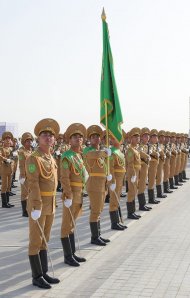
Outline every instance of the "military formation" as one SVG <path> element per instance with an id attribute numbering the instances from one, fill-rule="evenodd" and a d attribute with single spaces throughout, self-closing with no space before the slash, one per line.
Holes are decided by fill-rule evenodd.
<path id="1" fill-rule="evenodd" d="M 19 180 L 21 187 L 21 204 L 23 217 L 28 217 L 29 223 L 29 242 L 28 253 L 32 274 L 32 285 L 47 289 L 51 288 L 51 284 L 59 283 L 59 279 L 52 277 L 48 274 L 48 242 L 50 238 L 56 207 L 56 192 L 62 192 L 63 207 L 62 214 L 62 223 L 60 229 L 60 239 L 63 248 L 64 262 L 70 266 L 79 267 L 81 262 L 86 262 L 85 258 L 76 254 L 75 243 L 75 226 L 77 218 L 82 215 L 83 199 L 84 193 L 87 192 L 89 199 L 89 227 L 91 234 L 90 244 L 94 245 L 105 246 L 111 241 L 103 237 L 101 230 L 101 216 L 106 200 L 109 204 L 109 209 L 111 229 L 122 231 L 127 229 L 123 219 L 120 203 L 121 196 L 126 198 L 127 218 L 133 220 L 139 220 L 140 216 L 136 210 L 151 211 L 150 204 L 160 204 L 160 198 L 165 198 L 187 180 L 186 173 L 189 152 L 188 135 L 184 134 L 153 129 L 136 127 L 127 132 L 123 131 L 123 140 L 119 143 L 112 135 L 108 135 L 99 125 L 92 125 L 86 129 L 82 123 L 73 123 L 66 129 L 65 133 L 61 135 L 59 124 L 55 120 L 47 118 L 38 122 L 34 129 L 34 134 L 27 132 L 23 133 L 19 143 L 10 132 L 3 132 L 0 151 L 1 194 L 2 208 L 11 208 L 15 206 L 10 202 L 10 198 L 14 193 L 11 188 L 17 187 L 14 185 L 17 166 L 19 170 Z M 122 193 L 125 184 L 127 194 Z M 138 197 L 138 207 L 135 201 Z"/>

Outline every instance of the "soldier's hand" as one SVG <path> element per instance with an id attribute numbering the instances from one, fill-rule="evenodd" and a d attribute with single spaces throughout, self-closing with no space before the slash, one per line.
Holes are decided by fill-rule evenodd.
<path id="1" fill-rule="evenodd" d="M 111 155 L 111 149 L 106 147 L 105 149 L 104 147 L 104 150 L 107 154 L 109 158 Z"/>
<path id="2" fill-rule="evenodd" d="M 35 210 L 31 211 L 31 216 L 33 220 L 38 220 L 40 218 L 41 214 L 41 210 Z"/>
<path id="3" fill-rule="evenodd" d="M 106 176 L 108 182 L 112 180 L 112 175 L 110 174 L 108 176 L 107 174 L 107 178 Z"/>
<path id="4" fill-rule="evenodd" d="M 7 158 L 6 163 L 10 163 L 9 164 L 13 161 L 10 159 L 8 159 Z"/>
<path id="5" fill-rule="evenodd" d="M 116 187 L 116 184 L 114 183 L 112 183 L 109 187 L 112 192 L 115 191 Z"/>
<path id="6" fill-rule="evenodd" d="M 72 199 L 67 198 L 67 199 L 64 200 L 64 203 L 65 207 L 70 208 L 72 205 Z"/>
<path id="7" fill-rule="evenodd" d="M 18 154 L 15 150 L 12 155 L 15 157 L 19 156 L 18 155 Z"/>
<path id="8" fill-rule="evenodd" d="M 131 182 L 134 183 L 135 183 L 137 176 L 135 175 L 131 177 Z"/>
<path id="9" fill-rule="evenodd" d="M 20 184 L 23 185 L 26 179 L 24 177 L 20 177 L 19 180 Z"/>
<path id="10" fill-rule="evenodd" d="M 57 156 L 60 156 L 61 154 L 60 150 L 56 150 L 55 153 Z"/>

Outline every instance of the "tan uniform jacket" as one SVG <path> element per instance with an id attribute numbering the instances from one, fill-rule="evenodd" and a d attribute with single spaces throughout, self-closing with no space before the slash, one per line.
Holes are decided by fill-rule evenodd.
<path id="1" fill-rule="evenodd" d="M 84 162 L 87 170 L 89 174 L 89 176 L 86 187 L 87 191 L 97 192 L 101 192 L 105 191 L 106 183 L 106 164 L 105 159 L 107 156 L 105 152 L 106 151 L 97 150 L 93 149 L 85 148 L 83 152 Z"/>
<path id="2" fill-rule="evenodd" d="M 39 148 L 29 156 L 26 161 L 26 174 L 28 182 L 29 191 L 28 204 L 28 210 L 30 211 L 33 209 L 42 210 L 42 215 L 52 215 L 55 211 L 55 199 L 57 183 L 57 166 L 52 156 L 42 153 Z"/>
<path id="3" fill-rule="evenodd" d="M 19 158 L 19 163 L 20 177 L 25 178 L 26 178 L 26 172 L 25 163 L 27 158 L 32 154 L 32 150 L 28 150 L 24 147 L 21 147 L 19 150 L 18 154 Z"/>

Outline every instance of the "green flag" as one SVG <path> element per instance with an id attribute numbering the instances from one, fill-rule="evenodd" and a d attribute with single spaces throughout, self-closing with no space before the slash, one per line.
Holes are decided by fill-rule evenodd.
<path id="1" fill-rule="evenodd" d="M 101 84 L 100 107 L 100 123 L 105 127 L 107 126 L 109 133 L 116 139 L 120 142 L 122 139 L 122 132 L 121 125 L 123 122 L 123 120 L 117 90 L 114 74 L 113 60 L 109 38 L 108 26 L 106 22 L 106 17 L 103 9 L 102 17 L 103 31 L 103 54 L 102 63 Z M 106 110 L 105 103 L 107 103 L 107 122 L 106 119 Z"/>

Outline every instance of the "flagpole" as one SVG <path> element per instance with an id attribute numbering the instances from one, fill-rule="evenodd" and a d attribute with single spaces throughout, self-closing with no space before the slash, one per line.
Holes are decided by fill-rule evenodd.
<path id="1" fill-rule="evenodd" d="M 105 116 L 106 132 L 106 147 L 109 148 L 109 138 L 108 123 L 108 116 L 107 107 L 107 103 L 105 99 Z M 108 155 L 107 160 L 107 175 L 111 174 L 110 173 L 110 159 Z"/>

